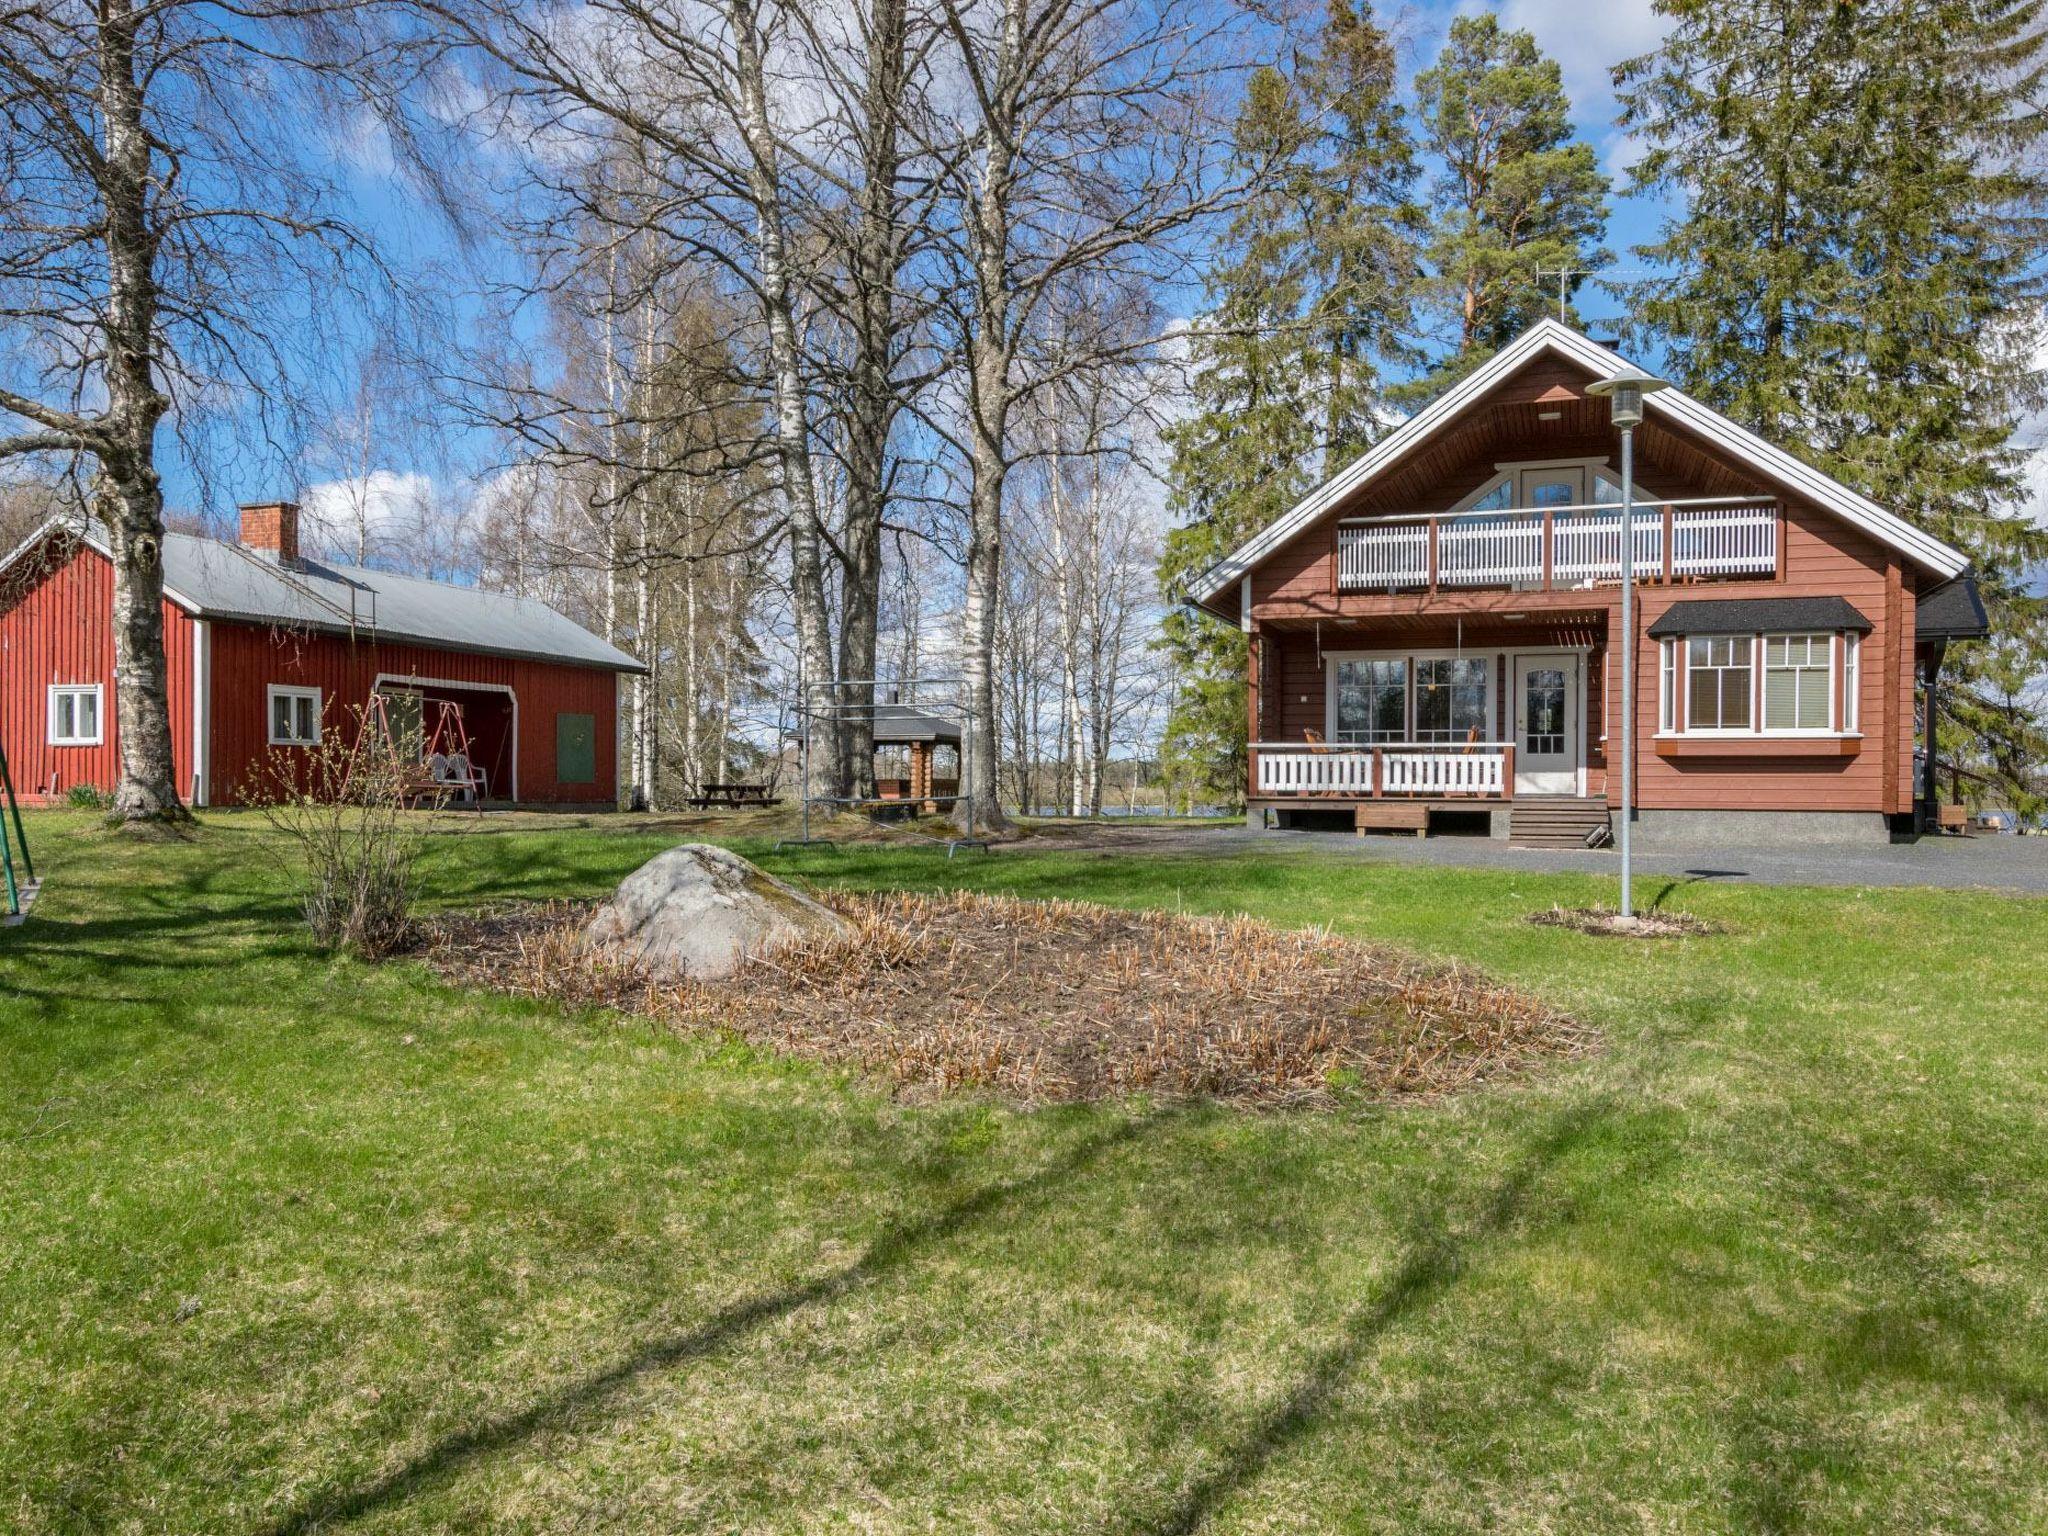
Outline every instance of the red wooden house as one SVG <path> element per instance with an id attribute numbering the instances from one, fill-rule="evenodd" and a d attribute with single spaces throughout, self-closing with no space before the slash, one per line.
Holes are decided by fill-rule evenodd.
<path id="1" fill-rule="evenodd" d="M 1618 444 L 1606 403 L 1585 388 L 1622 370 L 1623 358 L 1559 322 L 1543 321 L 1205 574 L 1191 594 L 1200 605 L 1242 627 L 1250 641 L 1250 803 L 1256 819 L 1294 822 L 1341 813 L 1358 824 L 1418 827 L 1457 815 L 1519 842 L 1583 842 L 1619 801 L 1619 648 L 1635 647 L 1638 839 L 1752 836 L 1809 840 L 1877 838 L 1910 826 L 1933 798 L 1931 752 L 1915 778 L 1918 689 L 1934 687 L 1946 645 L 1985 634 L 1985 617 L 1961 553 L 1675 389 L 1652 394 L 1636 438 L 1636 635 L 1620 633 Z"/>
<path id="2" fill-rule="evenodd" d="M 424 751 L 444 702 L 458 706 L 485 800 L 511 804 L 608 806 L 617 803 L 618 676 L 643 670 L 639 662 L 535 600 L 304 558 L 298 547 L 296 506 L 274 503 L 243 507 L 239 544 L 167 533 L 163 549 L 170 712 L 178 786 L 194 806 L 245 802 L 275 756 L 302 752 L 332 730 L 350 728 L 375 697 L 395 740 L 417 740 Z M 17 788 L 24 796 L 56 798 L 80 783 L 109 790 L 119 774 L 113 705 L 112 568 L 102 531 L 52 523 L 0 561 L 0 736 Z"/>

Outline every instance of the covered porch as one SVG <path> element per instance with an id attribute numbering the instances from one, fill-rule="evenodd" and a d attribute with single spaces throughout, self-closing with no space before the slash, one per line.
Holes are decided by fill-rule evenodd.
<path id="1" fill-rule="evenodd" d="M 1533 799 L 1604 800 L 1606 789 L 1604 719 L 1607 613 L 1592 610 L 1507 616 L 1398 617 L 1355 622 L 1279 621 L 1253 633 L 1248 803 L 1254 811 L 1287 813 L 1356 810 L 1358 824 L 1427 828 L 1430 812 L 1480 811 Z"/>

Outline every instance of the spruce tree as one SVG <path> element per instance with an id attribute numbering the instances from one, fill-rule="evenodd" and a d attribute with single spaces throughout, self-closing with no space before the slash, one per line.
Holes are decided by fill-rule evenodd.
<path id="1" fill-rule="evenodd" d="M 1660 51 L 1619 69 L 1625 123 L 1652 147 L 1636 169 L 1637 190 L 1679 196 L 1685 210 L 1641 253 L 1672 272 L 1635 295 L 1632 332 L 1663 347 L 1668 370 L 1679 384 L 1972 557 L 1998 634 L 1993 644 L 1952 650 L 1944 674 L 1944 755 L 1962 751 L 2024 798 L 2029 787 L 2011 765 L 2042 749 L 2040 721 L 2015 705 L 2014 677 L 2048 664 L 2048 626 L 2027 574 L 2048 557 L 2048 537 L 2023 515 L 2025 455 L 2016 434 L 2044 405 L 2039 367 L 2048 185 L 2035 171 L 2047 125 L 2034 106 L 2043 83 L 2042 0 L 1888 0 L 1818 7 L 1789 0 L 1661 0 L 1678 23 Z"/>
<path id="2" fill-rule="evenodd" d="M 1402 341 L 1417 270 L 1417 213 L 1407 195 L 1415 174 L 1411 147 L 1399 108 L 1392 48 L 1365 4 L 1334 0 L 1314 48 L 1289 71 L 1264 68 L 1251 77 L 1236 127 L 1236 157 L 1247 191 L 1224 244 L 1225 260 L 1208 278 L 1209 310 L 1191 338 L 1194 414 L 1171 431 L 1170 508 L 1181 521 L 1168 535 L 1160 572 L 1163 591 L 1177 604 L 1163 623 L 1162 645 L 1171 656 L 1178 685 L 1165 732 L 1168 776 L 1234 802 L 1245 790 L 1247 648 L 1241 629 L 1184 604 L 1184 585 L 1372 443 L 1385 430 L 1388 369 L 1409 360 Z"/>
<path id="3" fill-rule="evenodd" d="M 1566 293 L 1576 292 L 1586 273 L 1610 259 L 1602 248 L 1609 186 L 1590 145 L 1575 140 L 1558 64 L 1542 54 L 1530 32 L 1502 28 L 1495 16 L 1485 13 L 1454 19 L 1439 60 L 1416 81 L 1422 144 L 1441 166 L 1430 187 L 1432 300 L 1453 350 L 1421 388 L 1431 393 L 1477 366 L 1556 306 L 1559 270 L 1567 271 Z"/>

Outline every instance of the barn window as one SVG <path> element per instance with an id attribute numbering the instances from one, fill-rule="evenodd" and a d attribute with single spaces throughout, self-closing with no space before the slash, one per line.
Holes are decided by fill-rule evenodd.
<path id="1" fill-rule="evenodd" d="M 268 690 L 269 745 L 317 745 L 321 738 L 322 698 L 320 689 L 272 685 Z"/>
<path id="2" fill-rule="evenodd" d="M 53 685 L 49 691 L 48 741 L 53 745 L 100 745 L 103 740 L 103 696 L 101 684 L 85 685 Z"/>

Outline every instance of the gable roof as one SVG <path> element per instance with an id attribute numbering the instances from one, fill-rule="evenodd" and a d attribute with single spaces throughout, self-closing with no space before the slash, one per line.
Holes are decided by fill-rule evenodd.
<path id="1" fill-rule="evenodd" d="M 963 729 L 958 722 L 915 706 L 898 703 L 879 703 L 872 707 L 873 739 L 879 745 L 926 743 L 960 745 Z"/>
<path id="2" fill-rule="evenodd" d="M 1267 557 L 1454 420 L 1466 408 L 1526 364 L 1546 352 L 1555 353 L 1605 379 L 1629 366 L 1624 358 L 1559 321 L 1545 318 L 1274 521 L 1219 561 L 1192 584 L 1190 597 L 1209 606 Z M 1946 578 L 1960 574 L 1969 565 L 1966 556 L 1674 387 L 1646 396 L 1646 411 L 1689 429 L 1763 475 L 1790 488 L 1878 540 Z"/>
<path id="3" fill-rule="evenodd" d="M 162 549 L 166 598 L 195 617 L 277 625 L 333 633 L 365 633 L 377 639 L 623 672 L 644 672 L 644 665 L 538 600 L 364 568 L 303 559 L 288 567 L 231 543 L 180 533 L 165 533 Z M 53 519 L 0 563 L 2 570 L 60 528 L 68 528 L 88 547 L 111 559 L 105 527 L 94 521 L 84 526 Z"/>

